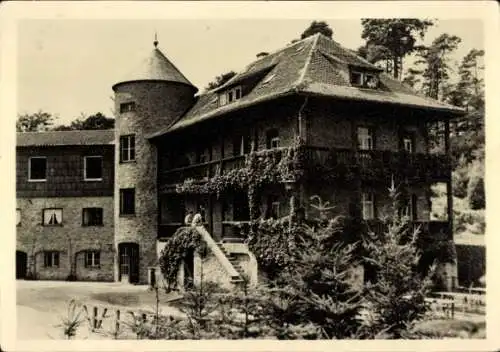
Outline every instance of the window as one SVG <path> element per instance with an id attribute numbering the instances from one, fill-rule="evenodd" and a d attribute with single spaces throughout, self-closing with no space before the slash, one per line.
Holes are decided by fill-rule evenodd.
<path id="1" fill-rule="evenodd" d="M 233 142 L 233 156 L 237 156 L 244 155 L 250 153 L 251 145 L 250 140 L 251 139 L 246 136 L 244 136 L 240 135 L 235 138 Z"/>
<path id="2" fill-rule="evenodd" d="M 369 88 L 373 89 L 378 88 L 379 84 L 379 79 L 376 73 L 370 73 L 355 71 L 351 71 L 350 75 L 350 79 L 351 85 L 361 87 Z"/>
<path id="3" fill-rule="evenodd" d="M 84 157 L 84 179 L 87 181 L 98 181 L 102 180 L 102 157 L 100 156 L 88 156 Z"/>
<path id="4" fill-rule="evenodd" d="M 44 254 L 44 267 L 59 267 L 59 252 L 55 251 L 45 251 Z"/>
<path id="5" fill-rule="evenodd" d="M 270 195 L 267 200 L 267 218 L 279 219 L 280 217 L 280 205 L 279 198 L 275 195 Z"/>
<path id="6" fill-rule="evenodd" d="M 373 132 L 371 128 L 365 127 L 358 127 L 357 131 L 358 141 L 358 148 L 361 150 L 373 150 Z"/>
<path id="7" fill-rule="evenodd" d="M 279 134 L 278 130 L 274 129 L 267 131 L 267 139 L 266 137 L 267 143 L 267 149 L 272 149 L 281 147 L 280 146 L 280 141 Z"/>
<path id="8" fill-rule="evenodd" d="M 29 181 L 46 181 L 47 165 L 47 161 L 46 157 L 30 157 L 29 160 Z"/>
<path id="9" fill-rule="evenodd" d="M 210 152 L 209 148 L 205 147 L 199 147 L 196 152 L 196 155 L 197 163 L 205 163 L 210 161 Z"/>
<path id="10" fill-rule="evenodd" d="M 280 217 L 280 202 L 276 201 L 271 203 L 271 217 L 275 219 L 281 218 Z"/>
<path id="11" fill-rule="evenodd" d="M 411 196 L 404 200 L 402 211 L 402 216 L 406 217 L 410 220 L 413 221 L 417 219 L 417 211 L 416 213 L 417 205 L 417 196 L 413 193 Z"/>
<path id="12" fill-rule="evenodd" d="M 16 209 L 16 226 L 20 226 L 21 224 L 21 211 L 20 209 Z"/>
<path id="13" fill-rule="evenodd" d="M 135 102 L 126 102 L 128 103 L 124 103 L 120 104 L 120 113 L 122 113 L 131 112 L 136 110 L 136 106 Z"/>
<path id="14" fill-rule="evenodd" d="M 375 215 L 374 206 L 374 197 L 373 193 L 362 193 L 362 200 L 361 198 L 362 206 L 362 216 L 364 220 L 369 220 L 374 219 Z"/>
<path id="15" fill-rule="evenodd" d="M 120 136 L 120 162 L 125 162 L 134 161 L 135 159 L 135 135 L 128 135 L 124 136 Z"/>
<path id="16" fill-rule="evenodd" d="M 131 215 L 135 214 L 135 189 L 133 188 L 129 188 L 127 189 L 120 189 L 120 215 Z"/>
<path id="17" fill-rule="evenodd" d="M 369 88 L 374 89 L 378 87 L 378 78 L 373 74 L 365 74 L 363 78 L 364 78 L 363 85 Z"/>
<path id="18" fill-rule="evenodd" d="M 242 96 L 242 90 L 240 86 L 239 86 L 228 90 L 219 94 L 219 106 L 222 106 L 233 102 L 240 99 Z"/>
<path id="19" fill-rule="evenodd" d="M 46 208 L 48 209 L 43 209 L 43 225 L 46 226 L 61 226 L 63 220 L 62 215 L 62 209 L 60 208 Z"/>
<path id="20" fill-rule="evenodd" d="M 363 78 L 362 73 L 358 72 L 351 72 L 350 79 L 352 85 L 361 86 L 363 83 Z"/>
<path id="21" fill-rule="evenodd" d="M 402 138 L 402 145 L 403 151 L 407 152 L 408 153 L 413 153 L 414 151 L 414 138 L 413 134 L 409 133 L 405 133 Z"/>
<path id="22" fill-rule="evenodd" d="M 85 252 L 85 267 L 96 268 L 100 267 L 100 251 L 90 250 Z"/>
<path id="23" fill-rule="evenodd" d="M 103 209 L 101 208 L 85 208 L 83 209 L 82 220 L 82 225 L 85 226 L 102 226 L 103 224 Z"/>

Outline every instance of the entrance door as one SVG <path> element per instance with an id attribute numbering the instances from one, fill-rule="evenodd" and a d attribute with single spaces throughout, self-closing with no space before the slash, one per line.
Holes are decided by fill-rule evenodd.
<path id="1" fill-rule="evenodd" d="M 16 251 L 16 279 L 25 279 L 27 271 L 27 253 L 26 253 L 22 251 Z"/>
<path id="2" fill-rule="evenodd" d="M 194 285 L 194 251 L 195 250 L 191 249 L 187 251 L 186 256 L 184 262 L 184 288 L 187 290 L 192 289 Z"/>
<path id="3" fill-rule="evenodd" d="M 139 248 L 138 244 L 132 243 L 120 243 L 119 246 L 119 258 L 120 262 L 119 265 L 120 275 L 119 279 L 121 282 L 134 283 L 139 283 Z"/>

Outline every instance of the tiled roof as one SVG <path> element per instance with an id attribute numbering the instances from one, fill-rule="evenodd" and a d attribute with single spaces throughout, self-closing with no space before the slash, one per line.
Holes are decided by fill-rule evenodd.
<path id="1" fill-rule="evenodd" d="M 463 113 L 462 109 L 420 95 L 407 86 L 387 75 L 380 73 L 381 88 L 376 90 L 355 87 L 350 84 L 349 73 L 349 67 L 353 66 L 376 71 L 381 71 L 381 69 L 358 56 L 352 51 L 344 48 L 336 42 L 320 34 L 317 34 L 295 43 L 255 61 L 221 87 L 201 94 L 195 104 L 185 115 L 172 125 L 153 133 L 148 137 L 155 137 L 171 131 L 177 130 L 211 118 L 279 97 L 292 94 L 309 94 L 325 96 L 333 98 L 352 99 L 446 111 L 458 114 Z M 219 106 L 217 98 L 220 91 L 244 79 L 265 71 L 269 70 L 251 90 L 240 99 L 224 106 Z"/>
<path id="2" fill-rule="evenodd" d="M 114 145 L 114 130 L 79 130 L 77 131 L 59 131 L 37 132 L 17 132 L 17 147 L 40 146 L 66 146 L 89 145 Z"/>
<path id="3" fill-rule="evenodd" d="M 148 57 L 138 66 L 134 70 L 124 77 L 125 78 L 115 85 L 125 82 L 149 80 L 158 80 L 182 83 L 195 87 L 193 85 L 176 67 L 158 48 L 154 48 Z"/>

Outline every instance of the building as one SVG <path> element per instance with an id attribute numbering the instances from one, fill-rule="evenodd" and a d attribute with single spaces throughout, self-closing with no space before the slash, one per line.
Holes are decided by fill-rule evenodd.
<path id="1" fill-rule="evenodd" d="M 136 70 L 114 85 L 116 118 L 114 141 L 114 170 L 107 169 L 108 154 L 102 158 L 103 181 L 114 172 L 114 181 L 101 188 L 93 188 L 85 179 L 85 133 L 70 146 L 55 145 L 54 140 L 47 142 L 42 149 L 27 135 L 18 139 L 18 197 L 21 219 L 18 235 L 18 249 L 30 258 L 26 237 L 38 231 L 40 220 L 32 217 L 46 205 L 51 208 L 64 207 L 55 202 L 63 193 L 67 206 L 86 207 L 81 197 L 102 197 L 104 213 L 106 220 L 110 209 L 114 209 L 114 234 L 106 232 L 106 221 L 102 230 L 103 249 L 113 243 L 114 270 L 101 274 L 116 281 L 144 283 L 149 281 L 162 245 L 183 223 L 187 211 L 201 212 L 204 220 L 204 238 L 209 244 L 213 256 L 204 262 L 205 274 L 214 276 L 223 284 L 232 285 L 244 271 L 256 282 L 258 276 L 256 260 L 244 242 L 241 229 L 249 221 L 264 217 L 282 217 L 303 208 L 305 217 L 312 216 L 306 204 L 312 195 L 318 195 L 336 206 L 337 211 L 375 224 L 388 204 L 387 187 L 394 181 L 405 194 L 404 210 L 414 223 L 421 225 L 424 232 L 436 240 L 452 240 L 451 169 L 449 155 L 449 120 L 464 114 L 461 109 L 419 95 L 375 66 L 322 35 L 318 34 L 292 44 L 271 54 L 262 55 L 221 87 L 196 95 L 198 89 L 155 46 L 150 56 Z M 440 183 L 447 191 L 447 213 L 442 216 L 447 220 L 435 221 L 432 217 L 431 187 Z M 49 155 L 60 153 L 63 148 L 70 148 L 75 155 L 64 168 L 76 167 L 78 176 L 71 180 L 51 165 Z M 46 157 L 46 183 L 30 183 L 27 168 L 36 157 Z M 181 278 L 191 274 L 195 280 L 198 259 L 194 257 L 179 274 Z M 112 154 L 110 143 L 100 146 L 108 132 L 96 132 L 95 147 Z M 44 254 L 50 265 L 57 257 L 60 268 L 68 266 L 62 254 L 49 260 L 51 254 Z M 430 146 L 429 133 L 441 133 L 441 144 Z M 85 239 L 76 234 L 84 228 L 74 226 L 77 247 L 87 251 L 79 242 Z M 79 182 L 86 191 L 75 192 L 66 182 Z M 48 232 L 59 228 L 42 226 L 44 237 L 59 238 Z M 50 133 L 39 133 L 36 138 L 60 138 Z M 107 262 L 110 252 L 101 252 L 99 260 Z M 42 278 L 53 277 L 44 266 Z M 42 252 L 52 251 L 49 240 Z M 92 277 L 77 274 L 77 279 L 88 279 Z M 24 221 L 31 222 L 25 233 Z"/>

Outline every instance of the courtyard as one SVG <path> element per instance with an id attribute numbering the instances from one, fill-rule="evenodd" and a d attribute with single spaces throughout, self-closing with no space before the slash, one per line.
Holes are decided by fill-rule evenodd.
<path id="1" fill-rule="evenodd" d="M 109 322 L 115 318 L 111 313 L 121 309 L 123 315 L 128 311 L 152 311 L 155 304 L 155 292 L 149 291 L 147 285 L 124 285 L 120 283 L 88 282 L 42 281 L 28 281 L 18 280 L 16 283 L 17 297 L 17 337 L 20 340 L 62 339 L 62 328 L 56 327 L 61 323 L 61 319 L 66 316 L 69 302 L 73 299 L 78 303 L 87 305 L 91 314 L 93 307 L 99 307 L 98 315 L 100 316 L 104 308 L 108 309 Z M 164 302 L 175 297 L 160 293 L 160 310 L 163 315 L 183 315 L 180 311 Z M 110 337 L 97 334 L 88 335 L 88 322 L 84 321 L 82 328 L 78 330 L 77 339 L 109 339 Z M 87 317 L 83 313 L 81 318 Z"/>

